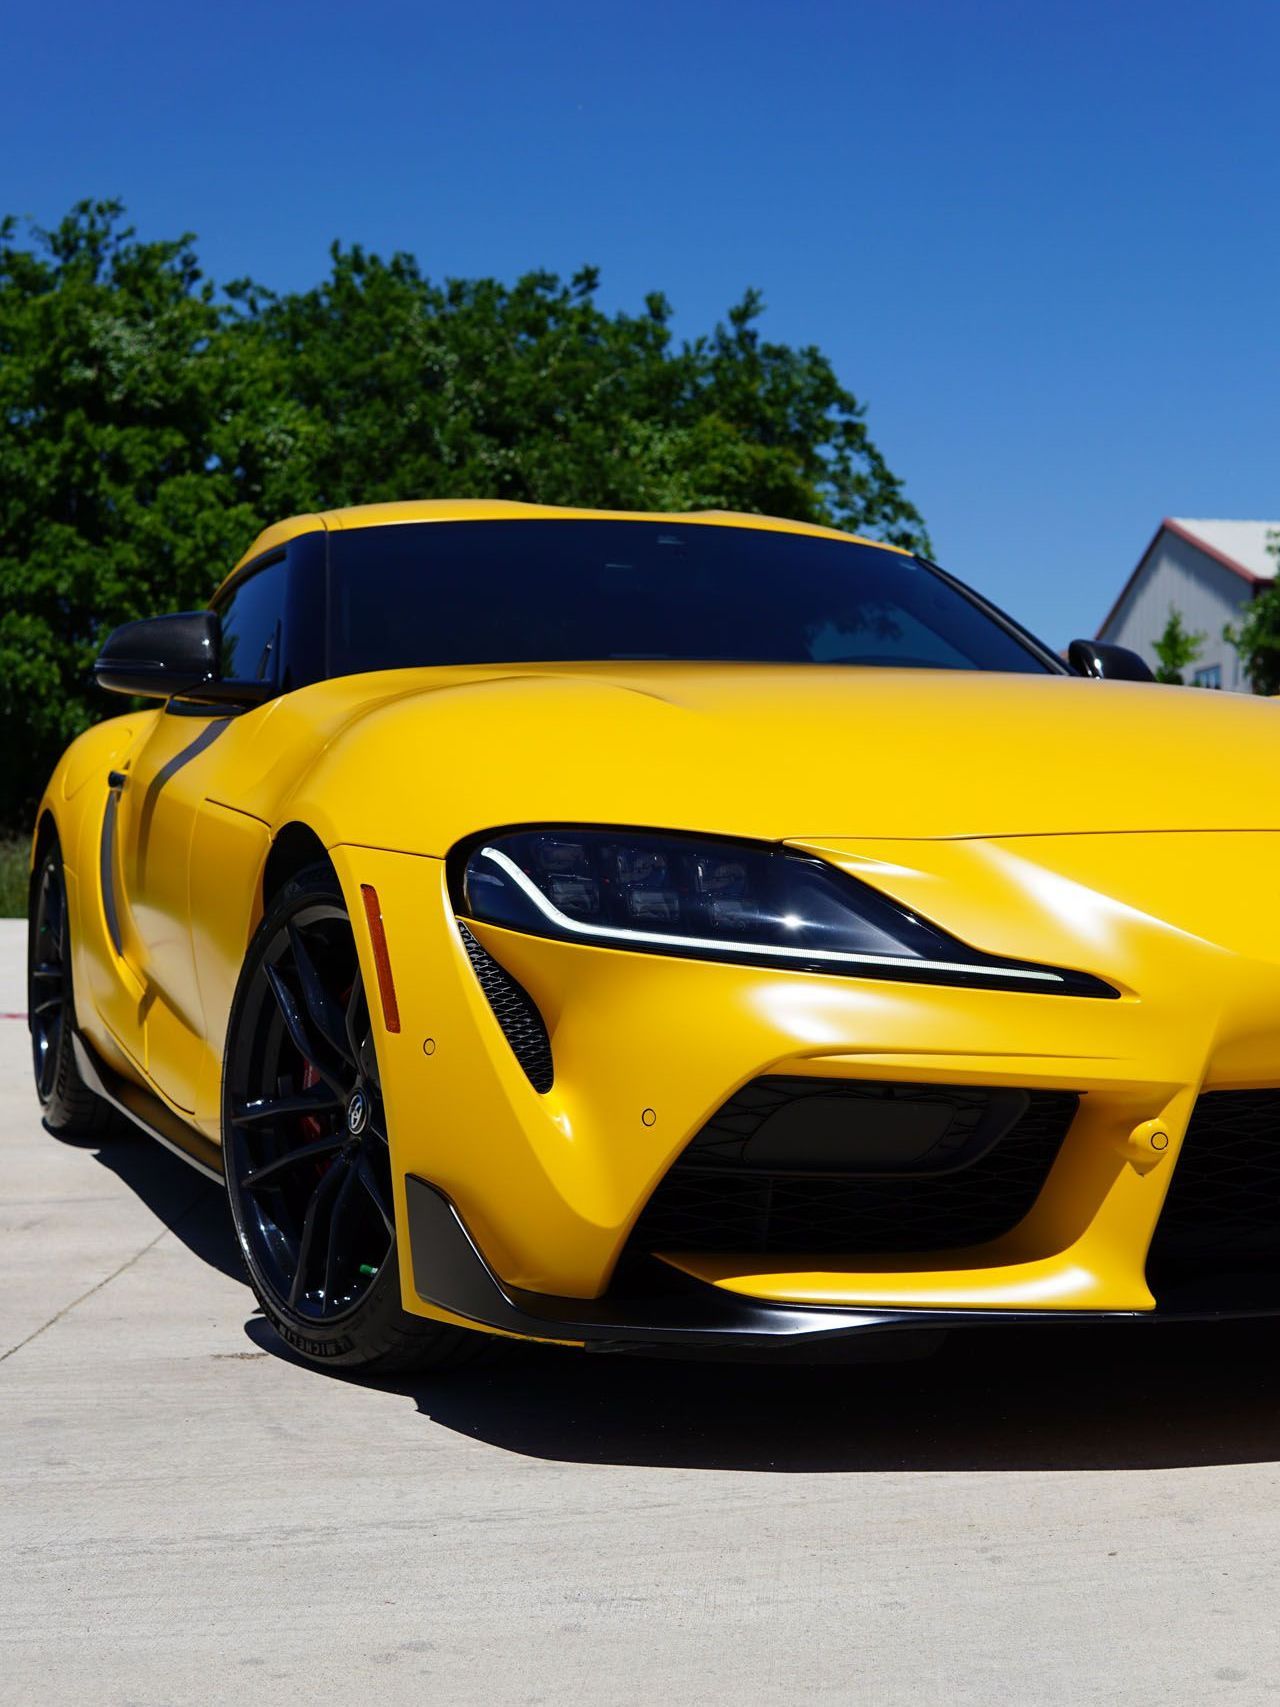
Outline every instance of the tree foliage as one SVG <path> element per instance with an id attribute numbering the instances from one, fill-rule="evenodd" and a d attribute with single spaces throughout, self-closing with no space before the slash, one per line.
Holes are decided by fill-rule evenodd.
<path id="1" fill-rule="evenodd" d="M 1184 673 L 1201 655 L 1206 635 L 1201 632 L 1192 633 L 1185 628 L 1181 614 L 1174 606 L 1170 605 L 1167 622 L 1160 638 L 1153 643 L 1158 662 L 1156 681 L 1181 686 L 1184 682 Z"/>
<path id="2" fill-rule="evenodd" d="M 833 524 L 912 546 L 928 546 L 922 521 L 868 435 L 861 407 L 818 348 L 769 343 L 760 333 L 761 298 L 751 290 L 708 335 L 677 341 L 665 297 L 651 294 L 639 313 L 604 312 L 594 268 L 568 280 L 535 271 L 508 285 L 491 279 L 430 281 L 409 254 L 381 257 L 335 244 L 328 277 L 310 290 L 280 296 L 244 280 L 219 290 L 201 272 L 191 234 L 169 241 L 140 241 L 117 202 L 82 202 L 51 232 L 0 221 L 0 737 L 9 762 L 0 786 L 0 823 L 28 811 L 62 745 L 104 709 L 87 680 L 103 632 L 129 618 L 202 603 L 263 524 L 295 512 L 395 497 L 488 496 L 617 508 L 730 508 Z"/>
<path id="3" fill-rule="evenodd" d="M 1280 573 L 1277 579 L 1261 588 L 1242 612 L 1237 624 L 1224 626 L 1223 637 L 1237 651 L 1255 693 L 1269 695 L 1280 695 Z M 1268 551 L 1280 561 L 1280 533 L 1272 533 L 1268 541 Z"/>

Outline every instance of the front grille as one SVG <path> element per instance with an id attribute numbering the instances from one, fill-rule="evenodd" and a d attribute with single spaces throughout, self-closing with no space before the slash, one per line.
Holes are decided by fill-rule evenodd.
<path id="1" fill-rule="evenodd" d="M 540 1094 L 549 1091 L 554 1081 L 554 1065 L 546 1026 L 535 1003 L 523 986 L 488 953 L 465 924 L 459 921 L 458 925 L 466 951 L 481 987 L 517 1060 L 534 1087 Z"/>
<path id="2" fill-rule="evenodd" d="M 1230 1273 L 1280 1268 L 1280 1089 L 1203 1093 L 1198 1099 L 1175 1168 L 1148 1259 L 1148 1278 L 1154 1290 L 1182 1281 Z"/>
<path id="3" fill-rule="evenodd" d="M 691 1142 L 657 1187 L 631 1235 L 631 1252 L 660 1250 L 858 1254 L 951 1248 L 983 1243 L 1011 1229 L 1030 1210 L 1048 1175 L 1078 1106 L 1077 1094 L 776 1076 L 756 1080 L 731 1099 Z"/>

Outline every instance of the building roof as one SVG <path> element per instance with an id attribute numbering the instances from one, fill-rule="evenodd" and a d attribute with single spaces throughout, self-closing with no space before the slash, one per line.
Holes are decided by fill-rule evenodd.
<path id="1" fill-rule="evenodd" d="M 1178 534 L 1230 569 L 1253 581 L 1273 579 L 1277 569 L 1276 559 L 1267 548 L 1270 536 L 1280 532 L 1280 521 L 1173 518 L 1166 518 L 1162 527 Z"/>
<path id="2" fill-rule="evenodd" d="M 1097 631 L 1097 637 L 1102 638 L 1149 559 L 1162 534 L 1168 532 L 1186 541 L 1215 561 L 1255 587 L 1276 577 L 1277 561 L 1267 547 L 1273 535 L 1280 535 L 1280 521 L 1179 518 L 1167 517 L 1162 520 Z"/>

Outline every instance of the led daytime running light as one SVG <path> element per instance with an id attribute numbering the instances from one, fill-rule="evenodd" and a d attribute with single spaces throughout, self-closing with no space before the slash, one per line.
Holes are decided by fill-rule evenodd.
<path id="1" fill-rule="evenodd" d="M 594 924 L 572 918 L 560 911 L 514 861 L 494 846 L 481 847 L 479 855 L 495 864 L 559 931 L 586 939 L 603 939 L 611 942 L 648 944 L 656 947 L 722 955 L 738 949 L 784 961 L 862 965 L 959 974 L 1003 980 L 1033 981 L 1060 986 L 1067 982 L 1061 974 L 1048 970 L 996 964 L 932 960 L 911 956 L 894 956 L 760 943 L 749 941 L 691 937 Z"/>

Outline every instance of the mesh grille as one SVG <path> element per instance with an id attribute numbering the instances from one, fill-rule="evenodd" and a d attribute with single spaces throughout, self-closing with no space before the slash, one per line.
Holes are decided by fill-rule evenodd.
<path id="1" fill-rule="evenodd" d="M 851 1132 L 862 1105 L 898 1098 L 936 1119 L 940 1101 L 952 1111 L 942 1147 L 975 1128 L 998 1092 L 974 1087 L 934 1087 L 773 1076 L 752 1082 L 727 1103 L 687 1148 L 656 1189 L 631 1236 L 631 1249 L 851 1254 L 952 1248 L 985 1242 L 1012 1228 L 1031 1208 L 1058 1153 L 1080 1100 L 1074 1092 L 1026 1092 L 1022 1111 L 993 1146 L 956 1171 L 870 1176 L 832 1169 L 808 1173 L 752 1166 L 744 1160 L 747 1146 L 766 1121 L 785 1109 L 789 1136 L 804 1132 L 805 1110 L 793 1106 L 810 1098 L 829 1109 L 833 1098 L 848 1099 Z"/>
<path id="2" fill-rule="evenodd" d="M 529 994 L 483 947 L 463 922 L 459 921 L 459 928 L 466 951 L 481 987 L 516 1058 L 534 1087 L 540 1094 L 549 1091 L 554 1081 L 554 1069 L 549 1037 L 541 1015 Z"/>
<path id="3" fill-rule="evenodd" d="M 1280 1268 L 1280 1090 L 1206 1093 L 1198 1097 L 1147 1261 L 1152 1285 L 1215 1272 Z"/>

